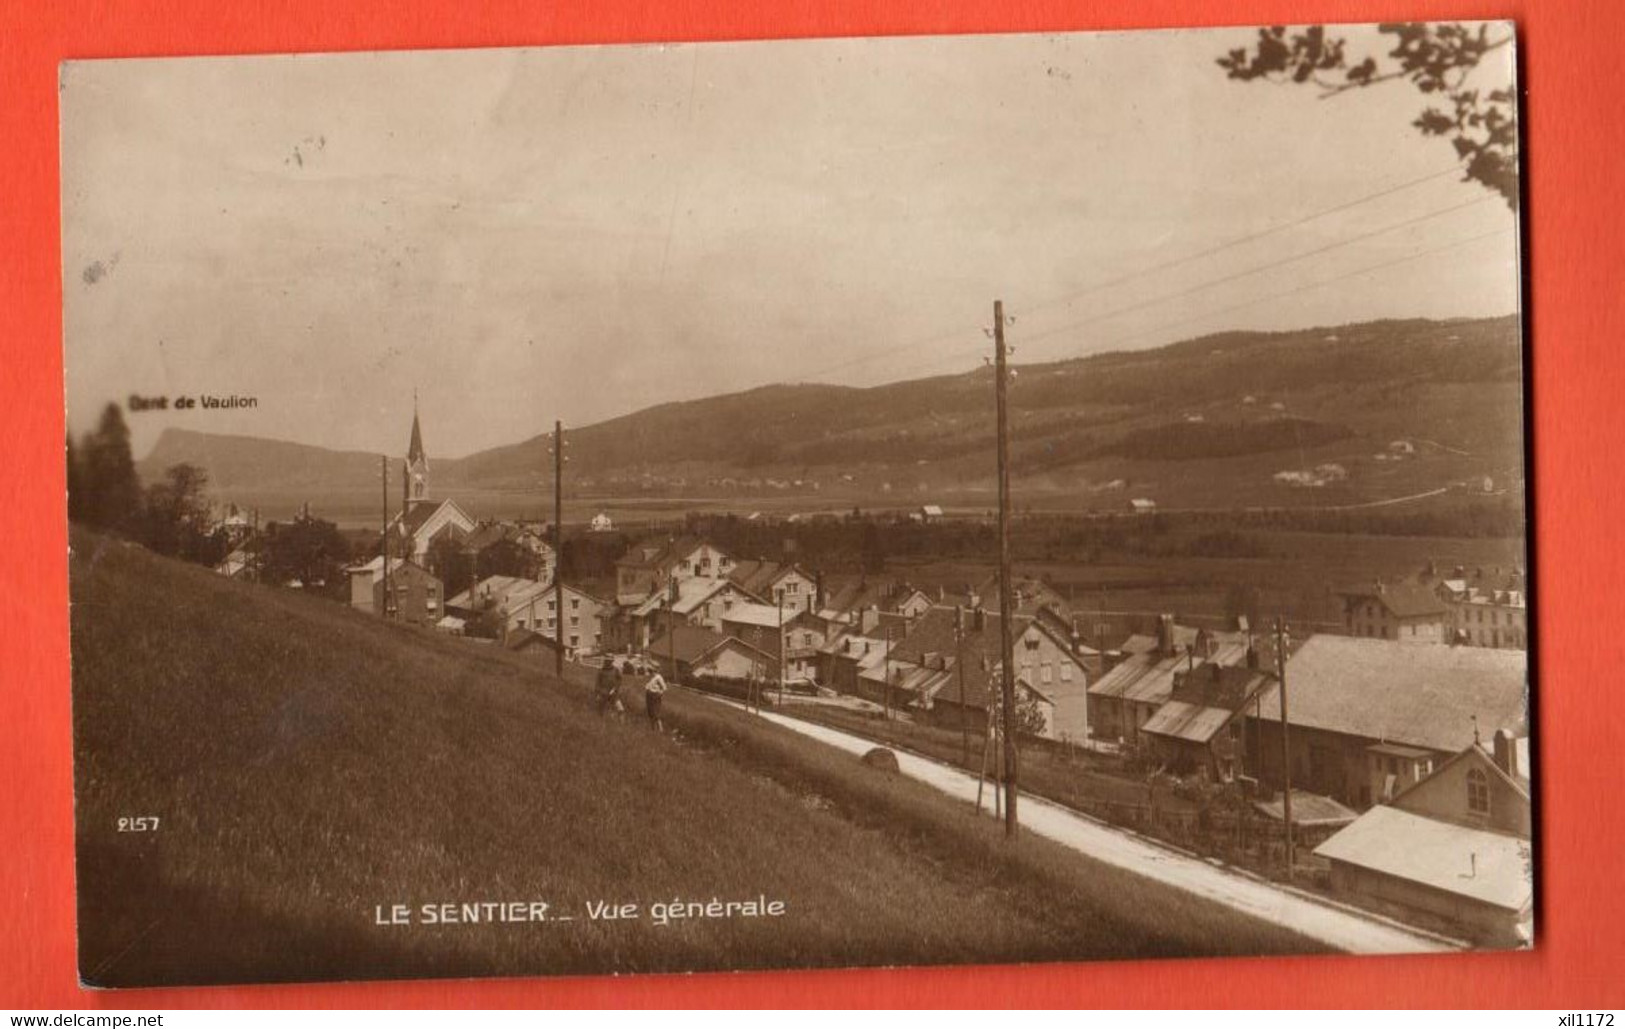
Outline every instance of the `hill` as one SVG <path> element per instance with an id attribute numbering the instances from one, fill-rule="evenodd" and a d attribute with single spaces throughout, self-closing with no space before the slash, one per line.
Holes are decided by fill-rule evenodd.
<path id="1" fill-rule="evenodd" d="M 1157 349 L 1022 366 L 1012 386 L 1013 469 L 1022 498 L 1088 507 L 1120 507 L 1130 489 L 1170 506 L 1291 506 L 1364 502 L 1486 477 L 1505 483 L 1521 478 L 1522 348 L 1515 317 L 1456 321 L 1390 321 L 1280 333 L 1232 332 L 1206 336 Z M 574 494 L 610 498 L 700 497 L 749 499 L 800 496 L 819 503 L 913 504 L 915 498 L 985 508 L 993 481 L 994 432 L 991 371 L 978 371 L 861 388 L 820 385 L 772 385 L 734 394 L 659 406 L 570 431 Z M 375 466 L 362 455 L 317 453 L 283 444 L 256 448 L 241 440 L 205 442 L 192 434 L 166 433 L 142 465 L 145 475 L 194 454 L 220 486 L 357 492 L 372 482 Z M 546 467 L 548 437 L 541 437 L 435 464 L 436 491 L 536 492 L 537 470 Z M 1339 463 L 1347 474 L 1310 492 L 1274 481 L 1275 472 Z M 1415 441 L 1416 453 L 1391 464 L 1374 458 L 1397 440 Z"/>
<path id="2" fill-rule="evenodd" d="M 80 965 L 84 981 L 101 986 L 270 980 L 724 969 L 1305 951 L 1308 941 L 1181 892 L 1158 887 L 1030 837 L 1011 849 L 996 827 L 921 784 L 873 771 L 854 759 L 687 693 L 670 697 L 672 736 L 594 714 L 583 682 L 555 680 L 515 655 L 373 619 L 313 596 L 243 584 L 75 528 L 70 563 Z M 486 902 L 538 904 L 574 919 L 444 925 L 379 924 L 381 912 Z M 760 898 L 784 902 L 782 918 L 702 918 L 656 925 L 653 903 Z M 589 903 L 640 904 L 640 919 L 592 920 Z M 134 818 L 158 820 L 156 831 L 126 831 Z"/>

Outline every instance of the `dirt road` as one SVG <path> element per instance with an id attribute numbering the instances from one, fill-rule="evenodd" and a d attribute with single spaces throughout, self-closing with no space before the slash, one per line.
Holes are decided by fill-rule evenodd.
<path id="1" fill-rule="evenodd" d="M 1109 826 L 1039 798 L 1022 795 L 1019 810 L 1022 826 L 1086 855 L 1307 935 L 1342 951 L 1363 954 L 1442 952 L 1460 949 L 1461 945 L 1381 918 L 1327 902 L 1179 852 Z M 977 780 L 964 771 L 897 750 L 900 772 L 971 804 L 976 798 Z M 763 719 L 859 756 L 878 744 L 857 736 L 771 712 L 760 712 Z"/>

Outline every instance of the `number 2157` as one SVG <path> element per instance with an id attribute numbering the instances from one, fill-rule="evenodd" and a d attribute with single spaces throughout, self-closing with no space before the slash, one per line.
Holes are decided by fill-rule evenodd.
<path id="1" fill-rule="evenodd" d="M 138 817 L 121 817 L 117 819 L 117 831 L 122 833 L 127 832 L 153 832 L 158 830 L 160 820 L 158 816 L 142 816 Z"/>

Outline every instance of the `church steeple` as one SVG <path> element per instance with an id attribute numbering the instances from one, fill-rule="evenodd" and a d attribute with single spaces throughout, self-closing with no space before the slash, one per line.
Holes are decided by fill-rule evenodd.
<path id="1" fill-rule="evenodd" d="M 406 458 L 406 485 L 409 502 L 427 499 L 429 466 L 422 440 L 422 436 L 417 407 L 417 393 L 414 389 L 414 409 L 409 446 Z"/>

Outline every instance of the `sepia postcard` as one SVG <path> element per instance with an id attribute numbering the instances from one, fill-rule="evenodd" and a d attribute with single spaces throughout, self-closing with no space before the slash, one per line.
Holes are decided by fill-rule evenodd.
<path id="1" fill-rule="evenodd" d="M 79 971 L 88 986 L 775 969 L 1326 953 L 1387 954 L 1533 946 L 1536 911 L 1516 35 L 1510 23 L 1405 24 L 76 61 L 60 67 L 63 266 Z"/>

